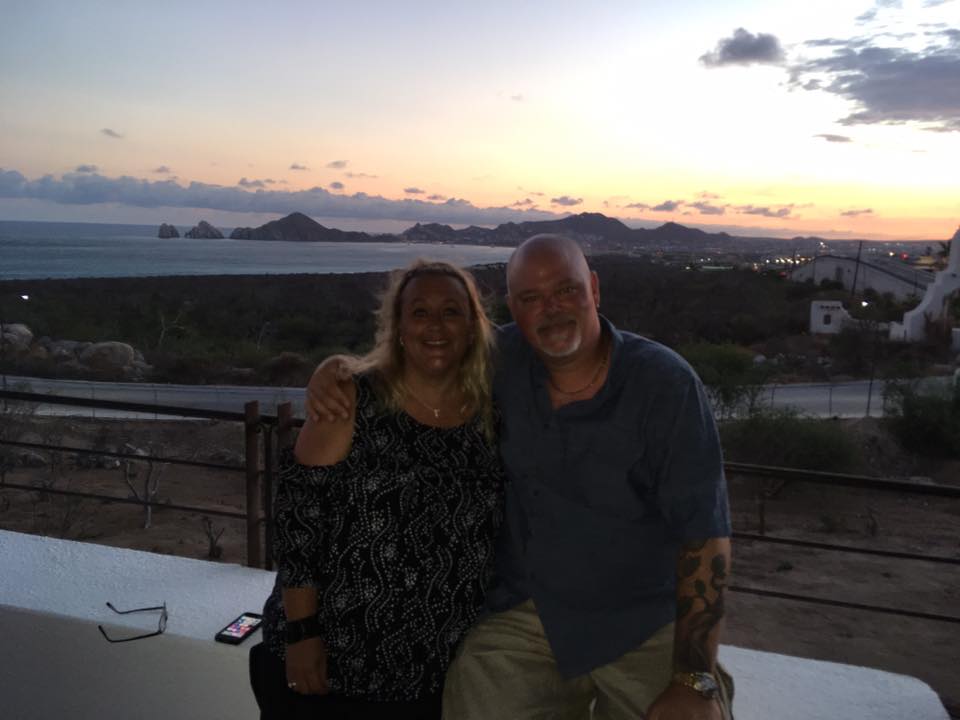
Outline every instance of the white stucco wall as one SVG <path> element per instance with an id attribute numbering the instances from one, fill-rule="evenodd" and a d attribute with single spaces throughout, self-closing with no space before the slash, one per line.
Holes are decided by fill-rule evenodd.
<path id="1" fill-rule="evenodd" d="M 800 283 L 811 279 L 817 285 L 824 279 L 833 281 L 840 280 L 846 289 L 852 289 L 855 277 L 857 293 L 861 293 L 868 288 L 872 288 L 879 294 L 890 292 L 895 297 L 902 300 L 914 296 L 921 297 L 924 293 L 927 286 L 933 279 L 933 275 L 904 266 L 891 265 L 883 261 L 877 261 L 876 266 L 869 261 L 860 261 L 858 270 L 856 258 L 830 256 L 819 256 L 791 272 L 790 279 Z"/>
<path id="2" fill-rule="evenodd" d="M 853 319 L 845 309 L 841 301 L 812 301 L 810 311 L 810 333 L 815 334 L 838 334 L 848 325 L 853 324 Z"/>
<path id="3" fill-rule="evenodd" d="M 272 586 L 274 574 L 240 567 L 0 531 L 0 689 L 0 716 L 5 720 L 199 719 L 252 720 L 258 716 L 248 682 L 247 651 L 259 638 L 259 633 L 236 647 L 213 642 L 213 634 L 242 611 L 259 609 Z M 738 720 L 949 720 L 945 709 L 929 686 L 914 678 L 874 670 L 723 646 L 720 657 L 736 678 L 735 712 Z M 108 644 L 97 631 L 97 623 L 148 629 L 155 627 L 156 616 L 117 618 L 104 604 L 108 599 L 122 609 L 167 602 L 170 620 L 165 635 L 124 644 Z"/>
<path id="4" fill-rule="evenodd" d="M 260 639 L 260 631 L 237 647 L 215 642 L 212 636 L 242 611 L 259 612 L 273 584 L 273 573 L 242 567 L 0 531 L 0 688 L 0 715 L 4 720 L 91 719 L 129 718 L 254 720 L 259 715 L 248 683 L 247 652 Z M 169 617 L 166 634 L 129 643 L 108 644 L 97 630 L 98 622 L 122 637 L 127 627 L 149 632 L 157 628 L 157 613 L 118 616 L 104 605 L 109 600 L 120 609 L 167 604 Z"/>

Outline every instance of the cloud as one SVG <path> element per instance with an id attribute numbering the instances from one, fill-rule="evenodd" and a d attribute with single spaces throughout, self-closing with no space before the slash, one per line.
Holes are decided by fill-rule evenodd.
<path id="1" fill-rule="evenodd" d="M 367 179 L 376 179 L 380 176 L 374 174 L 370 174 L 361 172 L 357 173 L 349 171 L 343 174 L 348 178 Z"/>
<path id="2" fill-rule="evenodd" d="M 333 190 L 343 190 L 345 186 L 342 182 L 336 181 L 330 183 L 328 187 Z"/>
<path id="3" fill-rule="evenodd" d="M 647 204 L 638 202 L 636 203 L 632 203 L 622 206 L 626 209 L 632 209 L 647 210 L 651 209 L 651 206 Z"/>
<path id="4" fill-rule="evenodd" d="M 237 185 L 246 188 L 262 188 L 266 186 L 266 181 L 257 179 L 253 180 L 249 180 L 245 177 L 243 177 L 238 181 Z"/>
<path id="5" fill-rule="evenodd" d="M 292 163 L 289 168 L 290 170 L 299 171 L 306 171 L 310 169 L 303 165 L 296 163 Z"/>
<path id="6" fill-rule="evenodd" d="M 960 43 L 960 32 L 955 36 L 948 31 L 933 33 L 933 39 L 922 49 L 908 49 L 880 44 L 878 35 L 867 39 L 853 39 L 844 44 L 833 45 L 826 56 L 801 61 L 790 68 L 790 87 L 830 93 L 849 100 L 851 113 L 837 121 L 844 125 L 919 123 L 926 130 L 941 132 L 960 131 Z"/>
<path id="7" fill-rule="evenodd" d="M 824 133 L 818 134 L 812 136 L 816 138 L 821 138 L 831 143 L 849 143 L 853 140 L 848 136 L 835 134 Z"/>
<path id="8" fill-rule="evenodd" d="M 777 37 L 771 34 L 760 33 L 755 35 L 741 27 L 736 29 L 731 37 L 722 39 L 718 42 L 715 50 L 704 54 L 699 59 L 701 63 L 707 67 L 718 67 L 730 65 L 767 64 L 778 64 L 784 60 L 784 52 Z"/>
<path id="9" fill-rule="evenodd" d="M 515 94 L 510 96 L 510 100 L 517 102 L 522 102 L 525 100 L 525 96 L 522 94 Z"/>
<path id="10" fill-rule="evenodd" d="M 432 194 L 427 197 L 428 201 L 438 202 L 439 201 L 444 201 L 448 199 L 444 196 L 439 194 Z"/>
<path id="11" fill-rule="evenodd" d="M 524 198 L 526 199 L 516 201 L 512 205 L 512 207 L 527 207 L 535 205 L 534 201 L 529 198 Z"/>
<path id="12" fill-rule="evenodd" d="M 67 173 L 58 179 L 50 174 L 31 181 L 18 171 L 0 169 L 0 199 L 38 199 L 66 205 L 85 205 L 112 203 L 135 207 L 181 207 L 239 212 L 285 214 L 297 211 L 316 217 L 391 220 L 460 224 L 494 225 L 500 223 L 558 219 L 559 215 L 546 211 L 505 207 L 478 207 L 463 198 L 450 198 L 441 204 L 412 198 L 392 199 L 359 192 L 350 195 L 333 193 L 319 186 L 301 191 L 262 189 L 249 191 L 239 187 L 230 187 L 194 182 L 184 185 L 169 179 L 152 181 L 128 176 L 111 178 L 96 174 Z"/>
<path id="13" fill-rule="evenodd" d="M 98 166 L 91 164 L 82 164 L 75 167 L 75 172 L 80 173 L 94 173 L 99 171 Z"/>
<path id="14" fill-rule="evenodd" d="M 156 174 L 168 174 L 172 172 L 170 168 L 164 164 L 153 169 L 152 172 Z"/>
<path id="15" fill-rule="evenodd" d="M 848 217 L 854 217 L 862 215 L 869 215 L 874 213 L 873 209 L 868 208 L 866 209 L 858 209 L 845 211 L 841 212 L 841 216 Z"/>
<path id="16" fill-rule="evenodd" d="M 115 139 L 123 139 L 124 135 L 116 131 L 109 128 L 104 128 L 100 130 L 100 133 L 108 137 Z"/>
<path id="17" fill-rule="evenodd" d="M 651 208 L 653 211 L 660 212 L 671 212 L 676 210 L 685 203 L 682 201 L 667 200 Z"/>
<path id="18" fill-rule="evenodd" d="M 550 202 L 552 204 L 569 207 L 578 205 L 583 202 L 582 198 L 574 198 L 564 195 L 563 196 L 552 198 Z"/>
<path id="19" fill-rule="evenodd" d="M 326 168 L 337 169 L 341 169 L 345 168 L 348 164 L 346 160 L 336 160 L 330 162 L 326 164 Z"/>
<path id="20" fill-rule="evenodd" d="M 705 201 L 699 201 L 697 202 L 689 203 L 688 205 L 694 208 L 704 215 L 721 215 L 725 214 L 726 208 L 723 206 L 717 206 Z"/>
<path id="21" fill-rule="evenodd" d="M 417 187 L 407 187 L 403 189 L 403 193 L 410 195 L 416 195 L 423 194 L 426 192 L 422 189 Z"/>
<path id="22" fill-rule="evenodd" d="M 771 218 L 785 218 L 791 216 L 792 210 L 795 206 L 793 204 L 776 208 L 765 206 L 741 205 L 734 208 L 738 213 L 750 215 L 756 215 Z"/>
<path id="23" fill-rule="evenodd" d="M 696 196 L 703 200 L 713 200 L 720 199 L 721 195 L 707 191 L 700 191 Z"/>

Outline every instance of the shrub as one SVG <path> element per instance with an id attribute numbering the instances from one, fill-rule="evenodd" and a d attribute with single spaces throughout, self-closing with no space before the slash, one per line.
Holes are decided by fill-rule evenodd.
<path id="1" fill-rule="evenodd" d="M 680 347 L 679 351 L 695 370 L 707 388 L 716 411 L 721 418 L 733 417 L 740 409 L 749 413 L 754 411 L 758 394 L 765 381 L 765 370 L 755 366 L 753 353 L 749 349 L 730 344 L 694 343 Z"/>
<path id="2" fill-rule="evenodd" d="M 859 452 L 857 442 L 834 420 L 809 419 L 790 409 L 772 409 L 755 412 L 747 418 L 723 422 L 719 429 L 726 459 L 730 461 L 831 472 L 851 472 L 859 465 Z"/>
<path id="3" fill-rule="evenodd" d="M 918 383 L 904 382 L 889 382 L 884 389 L 886 422 L 904 447 L 911 452 L 950 457 L 960 457 L 960 384 L 955 382 L 949 391 L 922 390 Z"/>

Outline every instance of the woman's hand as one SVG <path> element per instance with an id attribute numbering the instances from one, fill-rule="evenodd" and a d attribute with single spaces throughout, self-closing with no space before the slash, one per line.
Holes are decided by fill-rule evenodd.
<path id="1" fill-rule="evenodd" d="M 333 355 L 324 360 L 314 371 L 306 389 L 306 400 L 305 404 L 306 416 L 316 423 L 323 419 L 329 422 L 333 422 L 338 419 L 348 419 L 352 410 L 352 401 L 340 385 L 350 380 L 350 374 L 345 355 Z"/>
<path id="2" fill-rule="evenodd" d="M 288 687 L 295 692 L 306 695 L 311 694 L 323 695 L 329 692 L 327 677 L 327 654 L 325 644 L 320 637 L 306 639 L 286 646 L 286 674 Z"/>

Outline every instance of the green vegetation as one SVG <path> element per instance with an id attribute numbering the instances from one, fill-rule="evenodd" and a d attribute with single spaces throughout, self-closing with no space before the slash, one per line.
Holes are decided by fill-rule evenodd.
<path id="1" fill-rule="evenodd" d="M 295 275 L 121 278 L 13 281 L 0 282 L 0 310 L 3 321 L 26 323 L 37 336 L 93 342 L 119 340 L 141 350 L 159 382 L 302 383 L 318 360 L 334 352 L 362 353 L 371 345 L 374 329 L 373 311 L 387 278 L 382 272 L 345 275 Z M 828 340 L 806 334 L 811 300 L 849 298 L 845 292 L 750 271 L 694 272 L 625 255 L 601 255 L 590 259 L 601 280 L 601 311 L 617 326 L 657 340 L 687 356 L 715 394 L 721 414 L 750 408 L 751 394 L 764 381 L 824 380 L 835 374 L 884 377 L 921 374 L 933 357 L 943 356 L 943 339 L 932 350 L 921 347 L 891 347 L 877 332 L 877 323 L 904 309 L 887 296 L 874 296 L 859 327 Z M 475 273 L 495 323 L 509 322 L 503 266 L 477 268 Z M 29 375 L 55 375 L 61 372 L 54 362 L 6 357 L 0 363 L 5 371 Z M 753 367 L 752 357 L 763 354 L 769 362 Z"/>
<path id="2" fill-rule="evenodd" d="M 755 412 L 757 401 L 769 374 L 767 367 L 754 361 L 755 353 L 746 348 L 727 343 L 719 345 L 701 342 L 682 346 L 677 350 L 690 363 L 709 391 L 715 410 L 721 419 L 726 419 L 742 413 L 750 414 Z"/>
<path id="3" fill-rule="evenodd" d="M 904 448 L 912 452 L 937 457 L 960 457 L 960 384 L 955 383 L 948 391 L 923 390 L 915 383 L 891 382 L 885 387 L 886 421 Z"/>
<path id="4" fill-rule="evenodd" d="M 831 472 L 855 472 L 861 464 L 859 445 L 850 434 L 843 431 L 837 420 L 823 420 L 807 418 L 795 411 L 787 409 L 776 409 L 755 412 L 743 419 L 732 420 L 721 424 L 720 433 L 726 459 L 730 461 Z"/>

